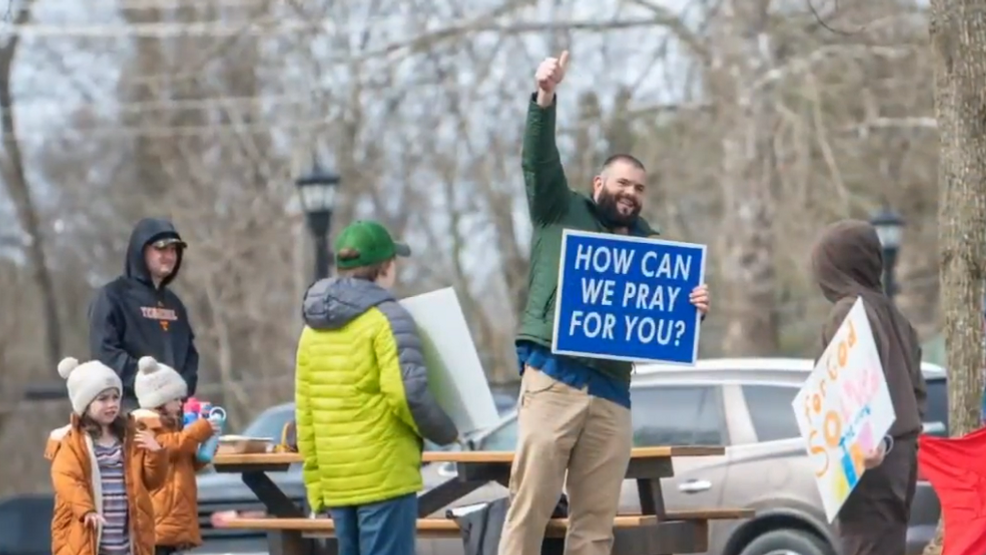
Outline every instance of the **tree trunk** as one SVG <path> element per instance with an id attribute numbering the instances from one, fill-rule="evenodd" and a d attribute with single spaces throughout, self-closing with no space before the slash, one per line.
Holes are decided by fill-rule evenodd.
<path id="1" fill-rule="evenodd" d="M 984 334 L 982 317 L 984 290 L 984 257 L 986 251 L 986 107 L 986 14 L 979 0 L 931 0 L 930 36 L 935 65 L 935 105 L 941 144 L 939 168 L 939 237 L 942 307 L 949 379 L 949 426 L 952 436 L 964 435 L 980 426 L 984 384 Z M 940 553 L 940 525 L 938 538 L 926 549 L 926 553 Z"/>
<path id="2" fill-rule="evenodd" d="M 758 86 L 757 81 L 772 65 L 771 57 L 760 41 L 766 23 L 768 3 L 731 0 L 721 4 L 712 39 L 714 44 L 710 75 L 717 111 L 724 128 L 721 181 L 723 214 L 722 242 L 724 266 L 720 274 L 724 292 L 715 310 L 727 322 L 722 354 L 729 356 L 775 356 L 779 347 L 779 327 L 776 305 L 777 280 L 774 264 L 774 206 L 773 183 L 776 173 L 772 139 L 776 117 L 769 88 Z"/>
<path id="3" fill-rule="evenodd" d="M 727 225 L 723 238 L 724 244 L 725 266 L 720 276 L 724 284 L 726 328 L 722 354 L 729 356 L 775 356 L 779 348 L 778 318 L 776 310 L 776 274 L 774 265 L 773 204 L 771 186 L 774 170 L 772 166 L 772 146 L 768 137 L 770 131 L 769 116 L 758 109 L 754 114 L 751 107 L 736 106 L 739 116 L 735 118 L 734 127 L 724 140 L 723 175 L 725 221 Z M 751 102 L 763 105 L 763 99 L 751 98 Z"/>
<path id="4" fill-rule="evenodd" d="M 32 278 L 38 288 L 41 298 L 46 336 L 46 351 L 47 363 L 54 369 L 62 357 L 62 336 L 54 283 L 48 263 L 44 246 L 45 240 L 37 210 L 27 178 L 23 157 L 16 131 L 16 125 L 11 84 L 14 61 L 20 42 L 20 35 L 13 34 L 0 50 L 0 125 L 3 133 L 4 159 L 0 170 L 8 192 L 14 203 L 20 226 L 29 239 L 25 250 L 31 266 Z M 33 2 L 27 2 L 18 11 L 14 22 L 15 26 L 23 25 L 30 19 Z"/>

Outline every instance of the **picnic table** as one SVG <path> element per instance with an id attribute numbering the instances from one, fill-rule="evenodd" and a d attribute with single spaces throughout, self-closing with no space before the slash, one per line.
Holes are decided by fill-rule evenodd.
<path id="1" fill-rule="evenodd" d="M 660 480 L 674 475 L 672 458 L 677 457 L 717 456 L 725 453 L 722 447 L 685 446 L 635 448 L 625 478 L 635 480 L 640 501 L 641 514 L 618 516 L 614 522 L 614 555 L 667 555 L 683 553 L 701 553 L 707 550 L 709 521 L 747 518 L 753 515 L 752 510 L 715 508 L 681 511 L 666 510 Z M 277 487 L 266 473 L 286 471 L 290 465 L 300 463 L 302 458 L 296 453 L 271 453 L 267 454 L 218 454 L 213 462 L 216 472 L 240 473 L 243 481 L 266 507 L 269 516 L 261 518 L 236 518 L 227 523 L 230 528 L 267 530 L 271 555 L 335 555 L 334 527 L 330 518 L 308 518 L 304 511 Z M 493 451 L 438 452 L 423 453 L 423 463 L 454 463 L 457 474 L 438 486 L 419 495 L 418 536 L 422 538 L 459 538 L 459 529 L 455 520 L 444 518 L 426 518 L 491 482 L 507 485 L 514 453 Z M 561 553 L 568 519 L 552 519 L 547 528 L 544 553 Z"/>

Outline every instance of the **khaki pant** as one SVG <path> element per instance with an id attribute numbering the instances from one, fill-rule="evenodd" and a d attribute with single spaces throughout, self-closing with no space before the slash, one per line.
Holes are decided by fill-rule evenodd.
<path id="1" fill-rule="evenodd" d="M 511 502 L 499 546 L 499 555 L 539 555 L 546 527 L 564 486 L 568 495 L 570 524 L 566 538 L 565 555 L 610 555 L 613 543 L 612 524 L 618 509 L 622 483 L 628 466 L 632 444 L 631 411 L 610 401 L 590 396 L 585 390 L 577 390 L 527 366 L 523 376 L 518 414 L 518 444 L 510 479 Z"/>

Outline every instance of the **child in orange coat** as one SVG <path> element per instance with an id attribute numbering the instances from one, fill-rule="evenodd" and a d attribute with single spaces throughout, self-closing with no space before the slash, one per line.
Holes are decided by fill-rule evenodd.
<path id="1" fill-rule="evenodd" d="M 154 555 L 154 518 L 150 491 L 162 484 L 168 470 L 165 452 L 150 433 L 137 430 L 132 420 L 121 412 L 122 382 L 114 371 L 96 360 L 81 364 L 74 358 L 66 358 L 58 366 L 59 373 L 66 381 L 73 412 L 70 424 L 51 432 L 45 455 L 52 463 L 51 473 L 55 497 L 55 506 L 52 521 L 52 555 Z"/>
<path id="2" fill-rule="evenodd" d="M 202 545 L 198 517 L 196 472 L 203 466 L 196 459 L 196 452 L 200 444 L 210 438 L 217 430 L 209 420 L 201 419 L 183 428 L 183 400 L 187 395 L 187 383 L 175 370 L 151 357 L 143 357 L 138 362 L 138 373 L 135 379 L 134 389 L 140 407 L 132 413 L 141 428 L 149 429 L 168 454 L 169 465 L 167 478 L 161 487 L 152 492 L 155 515 L 156 555 L 167 555 Z"/>

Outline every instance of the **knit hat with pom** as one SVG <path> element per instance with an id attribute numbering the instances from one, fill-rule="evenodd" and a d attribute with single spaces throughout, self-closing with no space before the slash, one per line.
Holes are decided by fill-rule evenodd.
<path id="1" fill-rule="evenodd" d="M 140 408 L 153 409 L 164 405 L 172 400 L 185 398 L 187 394 L 187 384 L 180 374 L 172 368 L 155 360 L 153 357 L 145 356 L 138 361 L 138 373 L 135 379 L 134 389 Z"/>
<path id="2" fill-rule="evenodd" d="M 90 361 L 80 364 L 77 359 L 70 357 L 62 360 L 58 366 L 58 373 L 67 383 L 68 394 L 75 414 L 80 416 L 84 415 L 89 405 L 105 390 L 113 388 L 122 394 L 122 383 L 115 371 L 97 360 Z"/>

